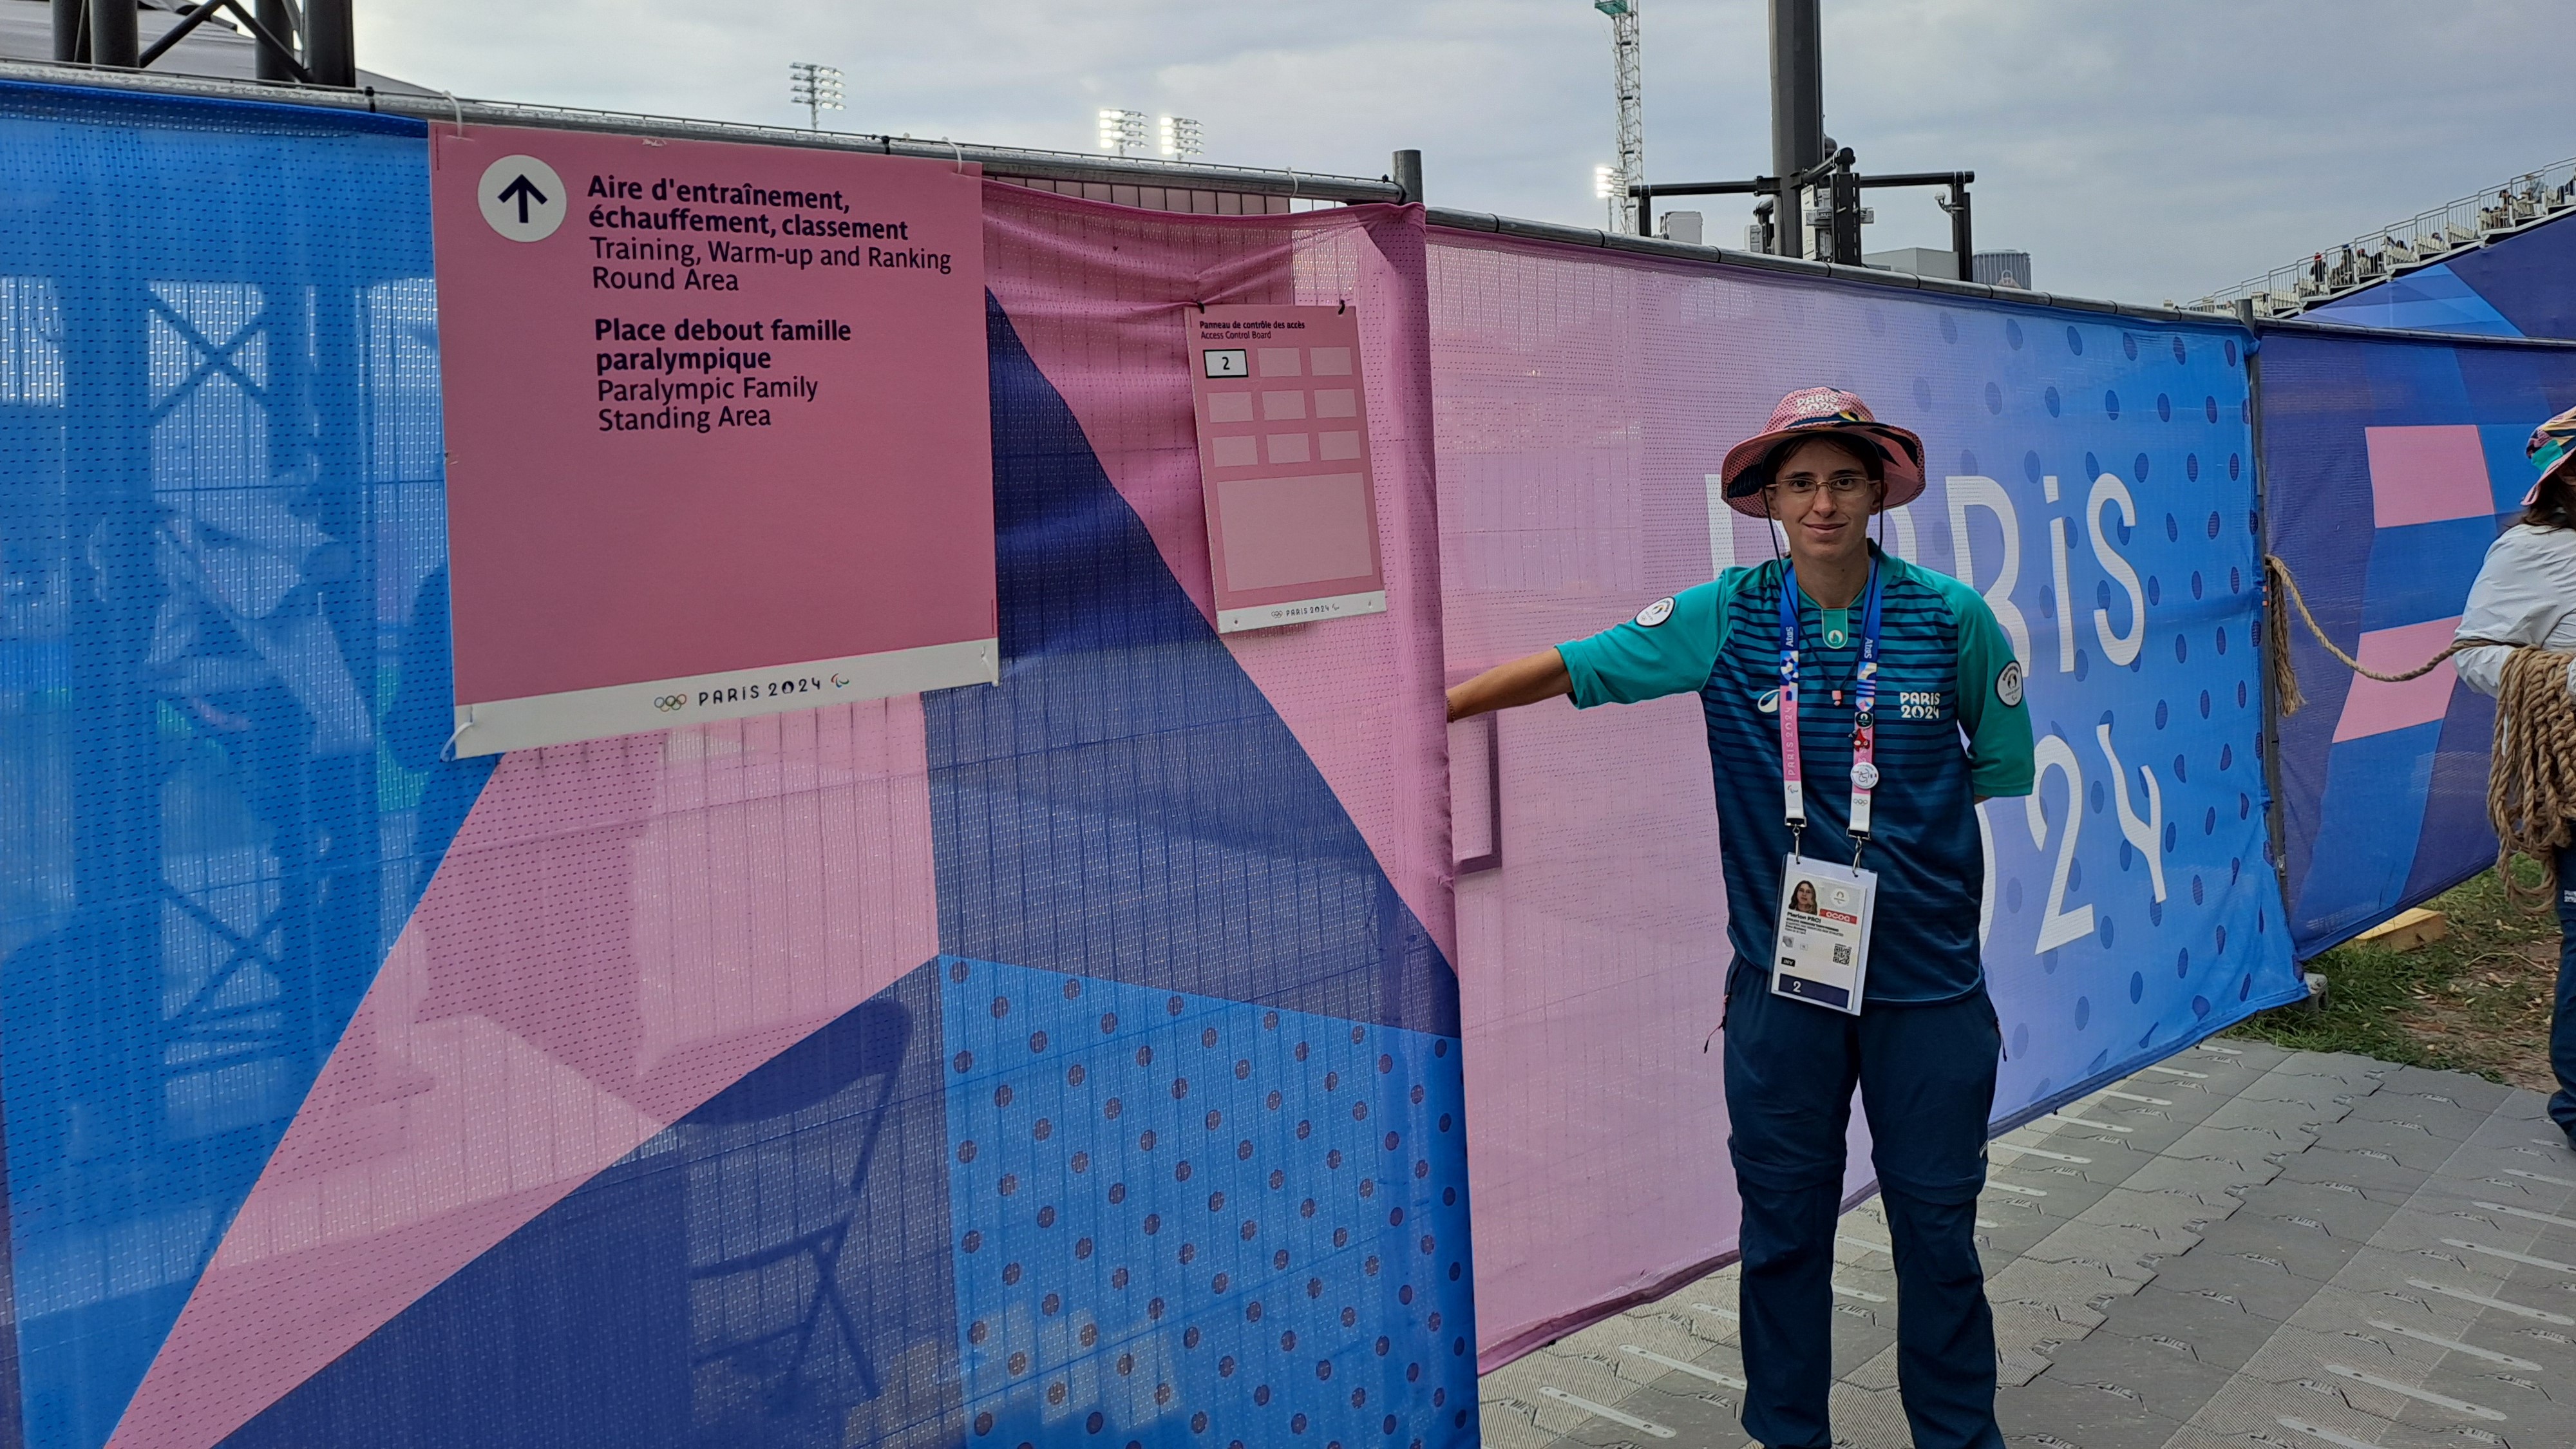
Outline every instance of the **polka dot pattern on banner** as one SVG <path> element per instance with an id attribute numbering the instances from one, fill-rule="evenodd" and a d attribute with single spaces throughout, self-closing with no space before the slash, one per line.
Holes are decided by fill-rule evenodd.
<path id="1" fill-rule="evenodd" d="M 2016 1102 L 2038 1081 L 2070 1084 L 2156 1050 L 2238 1000 L 2248 974 L 2287 966 L 2255 951 L 2263 880 L 2211 871 L 2264 845 L 2258 754 L 2244 747 L 2258 724 L 2259 622 L 2251 515 L 2242 357 L 2221 328 L 2145 330 L 2078 320 L 2055 327 L 2065 347 L 2013 347 L 2010 328 L 2050 340 L 2032 321 L 1958 310 L 1955 350 L 1936 343 L 1926 307 L 1909 335 L 1903 308 L 1889 308 L 1890 339 L 1922 339 L 1884 364 L 1903 388 L 1922 378 L 1937 405 L 1902 421 L 1923 431 L 1928 448 L 1958 455 L 1979 492 L 1962 497 L 1956 476 L 1916 511 L 1922 559 L 1970 573 L 2029 651 L 2029 695 L 2044 751 L 2037 795 L 1989 804 L 1984 814 L 1993 854 L 1983 956 L 2007 1033 L 2029 1032 L 2006 1075 Z M 2007 558 L 1997 525 L 2016 530 L 2020 567 L 2008 595 L 1992 592 Z M 1949 532 L 1964 523 L 1975 558 L 1966 564 Z M 1993 476 L 1969 463 L 1978 457 L 2017 460 Z"/>
<path id="2" fill-rule="evenodd" d="M 1422 1033 L 991 963 L 951 961 L 944 996 L 959 1325 L 969 1446 L 1089 1442 L 1167 1446 L 1307 1442 L 1377 1445 L 1453 1439 L 1473 1409 L 1475 1387 L 1461 1083 L 1457 1043 Z"/>

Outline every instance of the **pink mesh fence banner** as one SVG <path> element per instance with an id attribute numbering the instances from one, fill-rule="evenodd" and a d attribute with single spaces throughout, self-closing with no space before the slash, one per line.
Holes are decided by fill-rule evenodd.
<path id="1" fill-rule="evenodd" d="M 1387 613 L 1224 636 L 1224 643 L 1326 777 L 1400 893 L 1445 953 L 1453 952 L 1445 798 L 1445 748 L 1437 700 L 1441 649 L 1427 342 L 1422 326 L 1423 230 L 1419 208 L 1368 206 L 1280 216 L 1218 217 L 1134 210 L 991 181 L 986 192 L 988 284 L 1038 367 L 1062 395 L 1111 482 L 1147 528 L 1170 571 L 1209 620 L 1216 618 L 1184 314 L 1201 304 L 1250 303 L 1354 307 L 1359 312 Z"/>
<path id="2" fill-rule="evenodd" d="M 1435 229 L 1429 275 L 1447 660 L 1452 678 L 1622 621 L 1650 602 L 1773 554 L 1767 527 L 1724 506 L 1717 477 L 1728 446 L 1757 432 L 1785 392 L 1821 383 L 1858 392 L 1882 418 L 1924 435 L 1930 491 L 1885 520 L 1887 548 L 1976 585 L 2004 624 L 2027 671 L 2039 746 L 2039 794 L 1984 803 L 1984 962 L 2008 1042 L 1995 1115 L 2014 1121 L 2296 992 L 2265 843 L 2246 381 L 2232 328 L 2144 328 L 2115 319 Z M 1514 712 L 1452 741 L 1465 872 L 1456 887 L 1483 1361 L 1488 1369 L 1616 1307 L 1676 1286 L 1733 1254 L 1737 1214 L 1721 1085 L 1721 992 L 1729 956 L 1709 753 L 1699 700 L 1679 697 L 1577 714 L 1559 702 Z M 1846 1190 L 1868 1190 L 1867 1135 L 1855 1110 Z"/>
<path id="3" fill-rule="evenodd" d="M 221 1439 L 532 1219 L 728 1086 L 937 953 L 921 704 L 910 697 L 507 755 L 484 790 L 321 1074 L 213 1256 L 111 1442 L 137 1446 L 196 1446 Z"/>

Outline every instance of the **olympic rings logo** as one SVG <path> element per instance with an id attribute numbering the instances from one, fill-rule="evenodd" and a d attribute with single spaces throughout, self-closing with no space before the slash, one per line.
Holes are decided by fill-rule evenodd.
<path id="1" fill-rule="evenodd" d="M 660 712 L 673 712 L 685 706 L 688 702 L 686 694 L 670 694 L 657 697 L 653 700 L 654 707 Z"/>

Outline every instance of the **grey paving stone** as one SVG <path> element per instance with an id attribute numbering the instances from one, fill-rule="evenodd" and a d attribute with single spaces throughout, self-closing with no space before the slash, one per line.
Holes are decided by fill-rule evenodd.
<path id="1" fill-rule="evenodd" d="M 2200 1238 L 2208 1223 L 2222 1219 L 2240 1200 L 2230 1195 L 2225 1212 L 2212 1206 L 2193 1193 L 2177 1190 L 2143 1190 L 2133 1185 L 2110 1191 L 2078 1217 L 2077 1222 L 2130 1228 L 2153 1234 L 2165 1254 L 2186 1250 Z"/>
<path id="2" fill-rule="evenodd" d="M 1742 1444 L 1746 1437 L 1741 1424 L 1740 1394 L 1678 1372 L 1659 1378 L 1618 1408 L 1678 1431 L 1676 1440 L 1661 1443 L 1684 1445 Z"/>
<path id="3" fill-rule="evenodd" d="M 2066 1219 L 2049 1217 L 2012 1199 L 1991 1192 L 1979 1201 L 1978 1216 L 1999 1226 L 1977 1231 L 1978 1250 L 1989 1272 L 2048 1239 L 2068 1224 Z"/>
<path id="4" fill-rule="evenodd" d="M 2280 1385 L 2240 1378 L 2231 1382 L 2175 1439 L 2173 1449 L 2213 1449 L 2220 1444 L 2239 1449 L 2250 1443 L 2294 1449 L 2326 1449 L 2332 1442 L 2285 1429 L 2279 1420 L 2287 1416 L 2384 1449 L 2513 1449 L 2501 1434 L 2492 1441 L 2464 1438 L 2457 1433 L 2400 1424 L 2353 1408 L 2339 1393 L 2294 1384 Z"/>
<path id="5" fill-rule="evenodd" d="M 2398 1210 L 2401 1203 L 2313 1182 L 2287 1181 L 2273 1183 L 2258 1194 L 2250 1194 L 2239 1213 L 2272 1225 L 2272 1232 L 2330 1235 L 2356 1242 L 2367 1242 Z"/>
<path id="6" fill-rule="evenodd" d="M 2378 1122 L 2455 1142 L 2466 1142 L 2487 1124 L 2492 1115 L 2493 1105 L 2472 1108 L 2440 1093 L 2412 1094 L 2388 1088 L 2356 1103 L 2345 1120 L 2356 1122 Z"/>
<path id="7" fill-rule="evenodd" d="M 2067 1145 L 2062 1149 L 2097 1157 L 2098 1161 L 2113 1162 L 2125 1157 L 2134 1160 L 2158 1155 L 2194 1129 L 2206 1125 L 2200 1115 L 2188 1120 L 2174 1117 L 2164 1109 L 2122 1104 L 2114 1106 L 2090 1102 L 2075 1110 L 2084 1118 L 2130 1129 L 2122 1133 L 2103 1133 L 2060 1123 L 2040 1145 Z"/>
<path id="8" fill-rule="evenodd" d="M 2274 1075 L 2328 1077 L 2360 1089 L 2373 1089 L 2398 1069 L 2395 1064 L 2353 1054 L 2295 1051 L 2274 1069 Z"/>
<path id="9" fill-rule="evenodd" d="M 2074 1381 L 2053 1370 L 2025 1387 L 1999 1396 L 1996 1416 L 2009 1444 L 2045 1449 L 2162 1449 L 2182 1426 L 2180 1422 L 2149 1411 L 2142 1396 Z"/>
<path id="10" fill-rule="evenodd" d="M 2147 1410 L 2177 1421 L 2185 1421 L 2227 1382 L 2232 1368 L 2222 1361 L 2213 1361 L 2197 1343 L 2165 1336 L 2138 1337 L 2105 1330 L 2061 1350 L 2050 1373 L 2075 1381 L 2114 1385 L 2138 1391 Z"/>
<path id="11" fill-rule="evenodd" d="M 2316 1285 L 2332 1281 L 2368 1241 L 2364 1237 L 2303 1230 L 2284 1231 L 2281 1223 L 2259 1211 L 2245 1211 L 2209 1226 L 2193 1259 L 2214 1259 L 2229 1266 L 2229 1270 L 2254 1278 L 2271 1272 L 2292 1275 Z"/>
<path id="12" fill-rule="evenodd" d="M 2423 1176 L 2441 1169 L 2459 1145 L 2396 1123 L 2350 1118 L 2320 1126 L 2316 1146 L 2324 1150 L 2365 1156 L 2375 1161 L 2388 1161 Z"/>
<path id="13" fill-rule="evenodd" d="M 2007 1176 L 2045 1171 L 2056 1177 L 2073 1177 L 2103 1189 L 2123 1185 L 2131 1175 L 2158 1159 L 2159 1151 L 2147 1150 L 2123 1138 L 2106 1144 L 2092 1139 L 2073 1140 L 2016 1133 L 1993 1144 L 1989 1152 L 1991 1172 Z M 2064 1162 L 2042 1154 L 2084 1158 L 2082 1162 Z"/>
<path id="14" fill-rule="evenodd" d="M 2191 1065 L 2207 1070 L 2211 1059 L 2240 1063 L 2256 1074 L 2266 1072 L 2298 1055 L 2289 1049 L 2258 1041 L 2235 1041 L 2223 1043 L 2203 1043 L 2177 1054 L 2168 1061 L 2175 1065 Z"/>
<path id="15" fill-rule="evenodd" d="M 2460 1073 L 2433 1071 L 2403 1064 L 2380 1079 L 2382 1092 L 2419 1098 L 2437 1105 L 2453 1105 L 2482 1119 L 2513 1098 L 2517 1089 Z"/>
<path id="16" fill-rule="evenodd" d="M 2100 1264 L 2110 1275 L 2141 1283 L 2152 1277 L 2161 1261 L 2188 1248 L 2201 1237 L 2198 1233 L 2160 1232 L 2146 1225 L 2104 1220 L 2097 1207 L 2062 1226 L 2028 1249 L 2022 1257 L 2042 1261 L 2076 1261 Z"/>
<path id="17" fill-rule="evenodd" d="M 2275 1096 L 2241 1096 L 2227 1100 L 2208 1113 L 2200 1124 L 2215 1129 L 2235 1129 L 2275 1133 L 2285 1141 L 2312 1134 L 2318 1125 L 2342 1119 L 2351 1112 L 2351 1099 L 2340 1093 L 2331 1093 L 2316 1101 L 2317 1094 L 2298 1094 Z"/>
<path id="18" fill-rule="evenodd" d="M 2253 1171 L 2258 1180 L 2267 1180 L 2273 1174 L 2259 1170 L 2264 1165 L 2276 1168 L 2283 1159 L 2307 1149 L 2327 1124 L 2282 1127 L 2221 1122 L 2214 1117 L 2183 1134 L 2162 1156 L 2218 1159 L 2240 1164 Z"/>
<path id="19" fill-rule="evenodd" d="M 1990 1305 L 1995 1317 L 1998 1342 L 2034 1350 L 2043 1344 L 2051 1345 L 2079 1339 L 2100 1325 L 2104 1317 L 2101 1311 L 2081 1303 L 2051 1302 L 2038 1297 L 2016 1297 L 1990 1293 Z"/>
<path id="20" fill-rule="evenodd" d="M 2407 1167 L 2390 1154 L 2372 1149 L 2352 1152 L 2330 1149 L 2315 1149 L 2288 1159 L 2276 1181 L 2291 1184 L 2308 1183 L 2362 1195 L 2387 1206 L 2399 1206 L 2412 1200 L 2433 1180 L 2433 1176 Z"/>
<path id="21" fill-rule="evenodd" d="M 1480 1425 L 1482 1442 L 1497 1449 L 1547 1449 L 1561 1441 L 1561 1434 L 1537 1422 L 1542 1412 L 1539 1406 L 1489 1386 L 1480 1386 Z"/>
<path id="22" fill-rule="evenodd" d="M 2024 1256 L 1990 1278 L 1990 1287 L 2005 1288 L 2024 1296 L 2038 1295 L 2056 1301 L 2091 1303 L 2134 1292 L 2148 1276 L 2136 1271 L 2124 1275 L 2106 1261 L 2071 1254 L 2058 1257 Z"/>
<path id="23" fill-rule="evenodd" d="M 2187 1194 L 2220 1216 L 2233 1211 L 2242 1201 L 2244 1191 L 2279 1174 L 2276 1167 L 2251 1172 L 2240 1165 L 2212 1157 L 2183 1157 L 2165 1156 L 2131 1176 L 2124 1185 L 2127 1190 L 2142 1192 L 2173 1192 Z"/>
<path id="24" fill-rule="evenodd" d="M 2516 1432 L 2533 1432 L 2547 1427 L 2554 1430 L 2549 1441 L 2562 1445 L 2576 1444 L 2576 1402 L 2564 1398 L 2567 1387 L 2562 1381 L 2555 1394 L 2543 1374 L 2482 1362 L 2459 1355 L 2449 1355 L 2431 1371 L 2411 1382 L 2424 1389 L 2505 1413 Z"/>
<path id="25" fill-rule="evenodd" d="M 2088 1180 L 2080 1167 L 2026 1159 L 2006 1165 L 2000 1164 L 1989 1169 L 1987 1199 L 2002 1197 L 2026 1202 L 2037 1215 L 2055 1223 L 2073 1219 L 2113 1188 L 2113 1184 Z M 2033 1197 L 1995 1185 L 1998 1180 L 2023 1189 L 2035 1189 L 2045 1196 Z M 1979 1214 L 1991 1218 L 1992 1213 Z"/>
<path id="26" fill-rule="evenodd" d="M 2164 1339 L 2190 1344 L 2198 1361 L 2215 1365 L 2240 1365 L 2250 1360 L 2282 1325 L 2277 1321 L 2246 1311 L 2240 1304 L 2195 1293 L 2177 1293 L 2151 1285 L 2114 1306 L 2117 1316 L 2106 1315 L 2105 1331 L 2143 1340 Z"/>
<path id="27" fill-rule="evenodd" d="M 1841 1382 L 1859 1389 L 1875 1392 L 1893 1390 L 1898 1386 L 1898 1352 L 1892 1344 L 1842 1375 Z"/>
<path id="28" fill-rule="evenodd" d="M 1847 1380 L 1837 1383 L 1831 1392 L 1829 1412 L 1836 1443 L 1849 1449 L 1911 1449 L 1912 1438 L 1903 1413 L 1900 1395 L 1893 1389 L 1871 1389 Z"/>

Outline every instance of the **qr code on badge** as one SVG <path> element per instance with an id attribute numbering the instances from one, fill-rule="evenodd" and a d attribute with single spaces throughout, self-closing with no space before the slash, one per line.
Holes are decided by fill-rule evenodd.
<path id="1" fill-rule="evenodd" d="M 1847 944 L 1837 944 L 1832 947 L 1832 955 L 1833 963 L 1838 966 L 1847 966 L 1851 964 L 1852 958 L 1852 948 Z"/>

